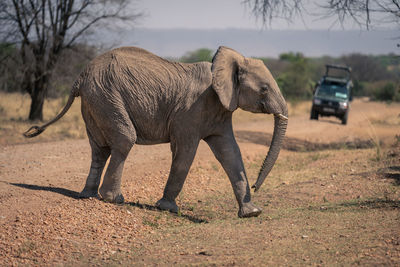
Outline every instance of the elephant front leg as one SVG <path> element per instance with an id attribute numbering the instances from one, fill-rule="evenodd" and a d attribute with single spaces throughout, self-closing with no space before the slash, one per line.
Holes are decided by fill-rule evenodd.
<path id="1" fill-rule="evenodd" d="M 244 167 L 239 148 L 233 134 L 226 136 L 214 136 L 208 137 L 205 141 L 207 142 L 217 159 L 221 164 L 229 178 L 236 198 L 239 205 L 238 217 L 255 217 L 261 214 L 262 210 L 251 202 L 250 188 L 248 182 Z"/>
<path id="2" fill-rule="evenodd" d="M 183 186 L 189 170 L 194 158 L 198 145 L 198 141 L 194 142 L 182 144 L 171 143 L 171 149 L 173 154 L 171 167 L 169 176 L 164 190 L 163 197 L 155 204 L 159 209 L 166 210 L 177 213 L 179 209 L 175 201 L 176 197 L 178 196 L 181 191 Z"/>

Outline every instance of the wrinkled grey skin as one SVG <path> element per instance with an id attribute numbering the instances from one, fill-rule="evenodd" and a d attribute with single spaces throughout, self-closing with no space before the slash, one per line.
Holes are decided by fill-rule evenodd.
<path id="1" fill-rule="evenodd" d="M 59 119 L 67 112 L 75 97 L 81 96 L 82 111 L 92 151 L 92 161 L 85 187 L 80 194 L 81 198 L 100 197 L 107 201 L 121 203 L 125 200 L 121 192 L 121 178 L 126 157 L 134 144 L 150 145 L 170 142 L 172 154 L 172 163 L 168 180 L 162 197 L 155 205 L 161 209 L 177 212 L 178 208 L 175 201 L 182 188 L 197 149 L 200 140 L 205 140 L 228 175 L 239 206 L 239 217 L 258 216 L 262 211 L 251 202 L 250 189 L 240 152 L 232 130 L 232 114 L 237 108 L 256 113 L 275 114 L 275 125 L 273 138 L 270 149 L 261 169 L 259 177 L 254 187 L 258 189 L 273 166 L 278 155 L 287 124 L 287 106 L 275 81 L 261 60 L 246 58 L 230 48 L 220 47 L 214 56 L 213 63 L 202 62 L 193 64 L 186 64 L 170 62 L 139 48 L 131 47 L 123 47 L 108 52 L 94 59 L 85 69 L 75 84 L 65 108 L 56 118 L 41 127 L 35 126 L 25 133 L 25 137 L 32 137 L 41 133 L 46 127 Z M 100 188 L 101 175 L 109 156 L 110 162 Z"/>

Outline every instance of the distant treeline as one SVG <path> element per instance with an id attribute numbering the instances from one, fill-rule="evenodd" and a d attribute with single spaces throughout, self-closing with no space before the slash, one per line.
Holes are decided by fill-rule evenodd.
<path id="1" fill-rule="evenodd" d="M 290 100 L 310 99 L 315 85 L 324 73 L 326 64 L 346 65 L 352 68 L 352 77 L 354 85 L 353 96 L 367 96 L 374 100 L 393 101 L 400 101 L 400 56 L 392 54 L 375 56 L 376 55 L 350 54 L 335 58 L 326 56 L 315 58 L 309 58 L 300 53 L 291 52 L 279 55 L 279 58 L 260 58 L 270 70 L 277 81 L 285 97 Z M 65 50 L 60 61 L 54 71 L 47 96 L 52 97 L 58 97 L 68 93 L 74 81 L 87 63 L 99 53 L 99 49 L 92 46 L 78 45 L 71 49 Z M 0 90 L 10 92 L 24 92 L 24 86 L 21 81 L 26 67 L 22 65 L 17 52 L 18 47 L 10 44 L 0 44 Z M 214 51 L 206 48 L 202 48 L 194 51 L 188 52 L 181 58 L 176 60 L 183 62 L 211 61 Z"/>

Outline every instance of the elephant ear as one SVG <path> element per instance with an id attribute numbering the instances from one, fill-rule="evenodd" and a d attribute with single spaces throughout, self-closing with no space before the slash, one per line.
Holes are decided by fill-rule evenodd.
<path id="1" fill-rule="evenodd" d="M 242 55 L 232 49 L 222 46 L 220 46 L 213 58 L 211 72 L 212 70 L 212 85 L 220 100 L 223 106 L 230 111 L 234 111 L 238 106 L 239 89 L 238 87 L 239 79 L 239 75 L 240 71 L 245 59 Z"/>

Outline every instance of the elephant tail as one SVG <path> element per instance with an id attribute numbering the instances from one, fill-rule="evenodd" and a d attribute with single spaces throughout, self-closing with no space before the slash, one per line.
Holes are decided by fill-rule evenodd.
<path id="1" fill-rule="evenodd" d="M 78 82 L 74 84 L 73 88 L 70 93 L 68 100 L 66 104 L 60 113 L 54 118 L 50 121 L 40 126 L 33 126 L 23 133 L 23 136 L 27 138 L 31 138 L 36 136 L 40 134 L 50 125 L 54 123 L 64 116 L 70 108 L 73 103 L 76 97 L 80 96 L 79 95 L 79 84 Z"/>

